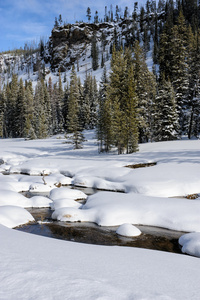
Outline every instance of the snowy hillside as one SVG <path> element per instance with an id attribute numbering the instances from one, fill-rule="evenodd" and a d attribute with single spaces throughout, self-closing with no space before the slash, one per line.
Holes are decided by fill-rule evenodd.
<path id="1" fill-rule="evenodd" d="M 112 50 L 112 45 L 117 42 L 122 46 L 126 46 L 127 40 L 131 40 L 136 33 L 137 30 L 140 31 L 139 26 L 139 20 L 134 25 L 131 18 L 117 22 L 114 22 L 94 24 L 85 23 L 69 24 L 53 28 L 52 33 L 47 43 L 43 46 L 44 48 L 41 56 L 41 43 L 38 49 L 30 49 L 24 54 L 18 51 L 17 54 L 11 53 L 0 55 L 0 64 L 1 84 L 11 80 L 13 73 L 17 74 L 19 78 L 22 78 L 24 83 L 27 80 L 31 80 L 35 86 L 39 76 L 38 71 L 45 68 L 45 80 L 47 83 L 50 76 L 53 83 L 59 82 L 58 81 L 59 70 L 65 87 L 65 77 L 69 83 L 70 77 L 70 73 L 72 65 L 75 64 L 78 78 L 80 77 L 82 84 L 84 80 L 87 72 L 96 77 L 97 82 L 99 82 L 103 72 L 102 63 L 102 57 L 109 73 L 110 68 L 110 62 Z M 98 49 L 98 63 L 99 67 L 95 71 L 92 67 L 92 60 L 91 51 L 94 34 L 96 38 L 96 45 Z M 147 54 L 147 63 L 150 70 L 152 70 L 153 61 L 152 60 L 152 48 L 153 44 L 151 42 L 151 48 Z M 139 33 L 141 36 L 141 47 L 143 43 L 142 40 L 143 33 Z M 134 33 L 133 32 L 133 25 L 135 26 Z"/>

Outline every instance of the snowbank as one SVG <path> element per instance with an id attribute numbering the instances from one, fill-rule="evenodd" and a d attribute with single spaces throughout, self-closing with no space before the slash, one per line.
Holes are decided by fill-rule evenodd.
<path id="1" fill-rule="evenodd" d="M 81 199 L 87 199 L 87 195 L 83 192 L 79 190 L 72 189 L 66 188 L 56 188 L 52 190 L 51 189 L 50 195 L 50 199 L 55 200 L 62 199 L 64 198 L 76 200 Z"/>
<path id="2" fill-rule="evenodd" d="M 13 228 L 20 225 L 25 224 L 31 221 L 34 221 L 34 219 L 30 213 L 26 210 L 20 207 L 13 206 L 9 205 L 11 206 L 1 206 L 0 209 L 0 224 L 10 228 Z M 2 242 L 1 245 L 2 247 Z"/>
<path id="3" fill-rule="evenodd" d="M 21 139 L 0 139 L 0 157 L 4 162 L 0 169 L 9 172 L 24 172 L 41 176 L 30 176 L 19 174 L 15 174 L 7 176 L 0 174 L 0 223 L 12 227 L 33 219 L 24 208 L 11 206 L 16 205 L 24 207 L 45 203 L 55 208 L 53 215 L 56 220 L 78 221 L 76 220 L 95 222 L 101 225 L 118 225 L 126 223 L 159 226 L 172 229 L 191 231 L 200 231 L 200 201 L 174 198 L 161 198 L 164 197 L 200 193 L 200 177 L 199 158 L 200 140 L 192 141 L 187 140 L 168 142 L 141 144 L 139 152 L 129 155 L 98 154 L 96 142 L 93 138 L 95 132 L 87 132 L 86 142 L 83 149 L 76 151 L 62 140 L 54 137 L 45 140 L 25 141 Z M 98 299 L 116 299 L 120 300 L 135 299 L 161 300 L 165 299 L 188 300 L 198 300 L 200 293 L 199 279 L 200 273 L 200 260 L 192 257 L 156 251 L 124 247 L 107 247 L 81 244 L 45 238 L 15 231 L 0 225 L 0 239 L 1 243 L 0 252 L 0 299 L 12 300 L 17 299 L 85 299 L 89 300 Z M 73 200 L 80 196 L 69 196 L 72 190 L 61 188 L 55 189 L 55 184 L 67 184 L 72 182 L 99 188 L 123 189 L 128 194 L 103 192 L 90 196 L 85 206 L 81 206 Z M 46 184 L 52 191 L 51 195 L 53 202 L 46 198 L 35 198 L 27 199 L 16 192 L 23 189 L 28 190 L 32 187 L 43 188 L 44 184 L 42 174 L 50 174 L 44 177 Z M 184 251 L 193 255 L 199 256 L 199 232 L 183 236 L 180 240 Z M 128 165 L 149 162 L 157 162 L 157 166 L 140 169 L 124 168 Z M 63 174 L 74 178 L 67 178 Z"/>
<path id="4" fill-rule="evenodd" d="M 66 207 L 74 207 L 78 208 L 82 207 L 82 204 L 79 203 L 71 199 L 67 199 L 66 198 L 62 199 L 54 200 L 51 205 L 51 209 L 55 210 Z"/>
<path id="5" fill-rule="evenodd" d="M 85 205 L 80 209 L 73 208 L 56 210 L 53 214 L 53 218 L 57 218 L 58 220 L 73 221 L 94 222 L 101 226 L 116 226 L 124 223 L 139 224 L 161 227 L 173 230 L 190 232 L 191 231 L 200 231 L 200 201 L 193 201 L 185 199 L 175 198 L 171 198 L 149 197 L 133 193 L 128 194 L 107 192 L 100 192 L 89 197 Z"/>
<path id="6" fill-rule="evenodd" d="M 152 300 L 198 300 L 200 291 L 199 281 L 200 269 L 200 260 L 193 257 L 157 251 L 125 247 L 114 247 L 90 245 L 63 241 L 19 232 L 0 226 L 1 247 L 0 248 L 0 263 L 1 267 L 0 278 L 0 299 L 12 300 L 15 299 L 37 299 L 41 300 L 48 299 L 85 299 L 89 300 L 100 299 L 104 299 L 109 300 L 113 299 L 122 300 L 134 299 L 141 300 L 145 299 Z"/>
<path id="7" fill-rule="evenodd" d="M 41 196 L 35 196 L 31 198 L 27 198 L 21 194 L 18 193 L 13 191 L 6 190 L 0 189 L 0 207 L 6 205 L 12 205 L 20 207 L 44 207 L 49 207 L 52 202 L 51 200 L 45 197 Z"/>

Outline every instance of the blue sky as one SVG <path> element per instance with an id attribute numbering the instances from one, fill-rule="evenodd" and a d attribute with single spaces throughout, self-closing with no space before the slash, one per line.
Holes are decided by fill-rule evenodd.
<path id="1" fill-rule="evenodd" d="M 109 8 L 112 3 L 114 12 L 117 4 L 123 9 L 127 5 L 132 12 L 135 0 L 126 0 L 128 1 L 121 0 L 114 2 L 111 0 L 99 1 L 89 0 L 85 1 L 81 0 L 0 0 L 0 51 L 10 50 L 14 48 L 24 47 L 24 43 L 30 43 L 34 41 L 38 43 L 41 37 L 45 39 L 49 37 L 55 21 L 55 17 L 58 17 L 60 13 L 64 21 L 73 23 L 77 20 L 86 20 L 86 13 L 87 7 L 90 7 L 92 12 L 92 20 L 96 10 L 99 12 L 99 16 L 103 18 L 105 6 Z M 138 0 L 139 4 L 142 4 L 146 2 L 145 0 Z"/>

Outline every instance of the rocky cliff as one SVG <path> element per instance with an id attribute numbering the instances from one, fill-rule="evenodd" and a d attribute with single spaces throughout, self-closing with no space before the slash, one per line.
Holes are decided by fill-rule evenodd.
<path id="1" fill-rule="evenodd" d="M 107 23 L 91 24 L 87 23 L 69 24 L 53 29 L 51 35 L 49 39 L 49 43 L 47 49 L 46 58 L 50 61 L 52 70 L 53 69 L 59 68 L 62 72 L 69 68 L 75 61 L 80 60 L 84 61 L 85 59 L 90 57 L 91 53 L 91 45 L 94 34 L 100 49 L 102 44 L 102 39 L 104 39 L 104 52 L 106 48 L 109 52 L 109 47 L 114 37 L 114 31 L 119 35 L 119 33 L 123 35 L 125 32 L 128 25 L 123 22 L 119 23 Z"/>

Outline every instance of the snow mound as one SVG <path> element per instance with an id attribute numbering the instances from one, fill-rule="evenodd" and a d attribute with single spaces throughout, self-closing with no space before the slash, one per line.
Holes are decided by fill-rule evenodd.
<path id="1" fill-rule="evenodd" d="M 13 228 L 20 225 L 25 224 L 31 221 L 34 221 L 34 219 L 30 213 L 26 210 L 24 208 L 13 206 L 1 206 L 0 211 L 0 224 L 10 228 Z"/>
<path id="2" fill-rule="evenodd" d="M 0 190 L 0 206 L 11 205 L 25 208 L 32 207 L 49 207 L 51 202 L 53 202 L 51 200 L 45 197 L 41 196 L 35 196 L 31 198 L 27 198 L 21 194 L 18 193 L 13 191 L 5 190 Z"/>
<path id="3" fill-rule="evenodd" d="M 198 257 L 200 257 L 200 232 L 195 232 L 197 233 L 189 233 L 184 235 L 179 238 L 179 243 L 182 247 L 182 252 L 185 253 Z"/>
<path id="4" fill-rule="evenodd" d="M 72 178 L 65 176 L 59 173 L 57 174 L 50 174 L 49 176 L 45 176 L 44 181 L 45 179 L 45 182 L 49 185 L 60 185 L 58 184 L 65 185 L 71 185 L 72 181 Z"/>
<path id="5" fill-rule="evenodd" d="M 74 177 L 73 184 L 76 186 L 84 187 L 88 187 L 105 190 L 112 191 L 124 191 L 124 187 L 122 183 L 118 182 L 110 181 L 106 179 L 93 176 L 87 176 L 85 175 L 83 176 L 78 175 Z"/>
<path id="6" fill-rule="evenodd" d="M 50 185 L 46 185 L 41 183 L 34 183 L 30 185 L 29 191 L 32 192 L 48 192 L 52 190 L 53 187 L 54 189 L 54 187 Z"/>
<path id="7" fill-rule="evenodd" d="M 60 208 L 67 207 L 74 207 L 79 208 L 83 205 L 71 199 L 67 199 L 65 198 L 63 199 L 54 200 L 51 204 L 51 209 L 55 210 Z"/>
<path id="8" fill-rule="evenodd" d="M 31 207 L 31 203 L 30 199 L 29 199 L 18 193 L 14 191 L 10 190 L 0 190 L 0 206 L 8 205 L 12 205 L 22 207 Z"/>
<path id="9" fill-rule="evenodd" d="M 139 236 L 141 233 L 141 232 L 138 228 L 133 225 L 128 223 L 123 223 L 125 224 L 120 225 L 116 231 L 117 234 L 120 235 L 124 236 L 129 237 Z"/>
<path id="10" fill-rule="evenodd" d="M 48 198 L 43 196 L 34 196 L 31 198 L 30 199 L 32 207 L 39 208 L 46 207 L 50 207 L 50 206 L 52 202 L 53 201 Z"/>
<path id="11" fill-rule="evenodd" d="M 55 200 L 62 199 L 64 198 L 76 200 L 79 199 L 87 199 L 87 195 L 81 191 L 73 189 L 65 188 L 56 188 L 52 190 L 51 189 L 50 195 L 50 199 Z"/>
<path id="12" fill-rule="evenodd" d="M 90 218 L 87 213 L 88 212 L 83 211 L 82 209 L 78 209 L 73 207 L 63 207 L 65 208 L 60 208 L 55 210 L 52 215 L 52 219 L 58 220 L 59 221 L 78 222 L 82 221 L 80 222 L 88 221 Z"/>
<path id="13" fill-rule="evenodd" d="M 200 201 L 193 201 L 185 199 L 175 198 L 167 198 L 151 197 L 132 193 L 126 194 L 122 193 L 104 192 L 99 192 L 89 197 L 85 205 L 81 207 L 83 209 L 69 208 L 55 210 L 53 216 L 55 219 L 74 222 L 78 221 L 87 222 L 94 222 L 101 226 L 118 226 L 125 223 L 136 224 L 140 224 L 165 228 L 180 231 L 190 232 L 193 231 L 200 231 Z"/>

